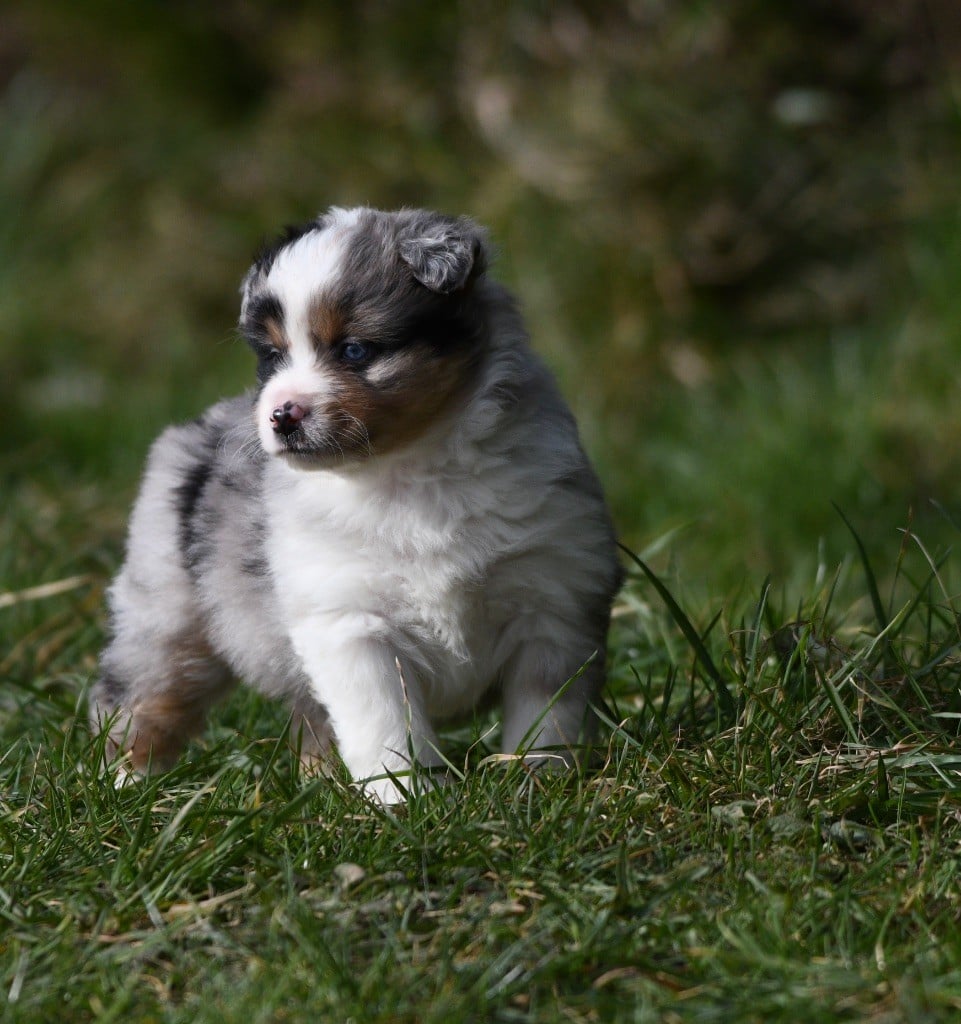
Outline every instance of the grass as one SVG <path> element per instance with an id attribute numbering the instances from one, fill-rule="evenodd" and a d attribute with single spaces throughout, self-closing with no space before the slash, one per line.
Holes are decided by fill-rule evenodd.
<path id="1" fill-rule="evenodd" d="M 245 691 L 220 710 L 206 735 L 173 772 L 116 790 L 96 775 L 98 749 L 75 710 L 97 639 L 96 590 L 81 582 L 69 593 L 6 608 L 24 642 L 8 658 L 0 790 L 0 988 L 3 1020 L 290 1021 L 312 1018 L 367 1021 L 952 1020 L 961 1008 L 958 860 L 961 855 L 961 755 L 957 751 L 961 625 L 946 568 L 907 532 L 887 592 L 852 538 L 851 557 L 834 572 L 824 565 L 800 606 L 770 587 L 690 612 L 673 582 L 636 569 L 617 608 L 612 639 L 610 742 L 597 765 L 578 776 L 527 775 L 518 764 L 491 757 L 490 720 L 479 720 L 448 732 L 447 745 L 466 777 L 447 791 L 416 793 L 406 807 L 387 810 L 369 804 L 344 780 L 302 781 L 284 740 L 284 712 Z"/>
<path id="2" fill-rule="evenodd" d="M 813 5 L 790 19 L 774 5 L 538 5 L 369 4 L 320 16 L 299 5 L 144 5 L 12 0 L 0 15 L 0 577 L 0 1018 L 4 1021 L 744 1021 L 952 1021 L 960 1012 L 961 640 L 957 547 L 961 510 L 961 329 L 957 34 L 937 3 Z M 495 273 L 519 294 L 537 345 L 558 373 L 610 495 L 622 539 L 640 555 L 617 607 L 610 642 L 610 744 L 582 777 L 534 776 L 494 758 L 493 718 L 468 722 L 444 734 L 465 781 L 389 812 L 366 803 L 343 779 L 309 783 L 296 776 L 281 709 L 240 691 L 172 773 L 118 791 L 100 782 L 82 712 L 103 635 L 103 589 L 118 565 L 126 515 L 147 446 L 161 427 L 249 384 L 253 368 L 232 337 L 237 284 L 261 238 L 329 203 L 423 204 L 476 215 L 502 250 Z"/>

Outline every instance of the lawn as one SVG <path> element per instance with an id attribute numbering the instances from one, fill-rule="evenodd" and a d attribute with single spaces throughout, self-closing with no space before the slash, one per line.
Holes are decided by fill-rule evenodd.
<path id="1" fill-rule="evenodd" d="M 961 518 L 961 341 L 958 87 L 961 43 L 948 3 L 904 4 L 882 16 L 852 3 L 812 6 L 792 21 L 760 4 L 611 5 L 603 16 L 576 5 L 501 5 L 483 13 L 448 4 L 376 5 L 340 14 L 257 4 L 178 7 L 12 2 L 0 16 L 0 726 L 0 1019 L 84 1021 L 952 1021 L 961 1012 L 961 604 L 957 544 Z M 463 779 L 389 810 L 370 805 L 346 781 L 299 778 L 279 707 L 239 691 L 171 773 L 116 790 L 99 779 L 84 703 L 104 634 L 103 592 L 121 557 L 125 519 L 148 443 L 162 426 L 252 382 L 252 359 L 234 335 L 238 283 L 262 237 L 333 202 L 434 205 L 487 222 L 500 255 L 494 272 L 519 295 L 537 346 L 557 372 L 612 501 L 630 574 L 611 626 L 607 741 L 580 776 L 536 775 L 497 757 L 496 717 L 480 715 L 445 732 L 446 751 Z"/>

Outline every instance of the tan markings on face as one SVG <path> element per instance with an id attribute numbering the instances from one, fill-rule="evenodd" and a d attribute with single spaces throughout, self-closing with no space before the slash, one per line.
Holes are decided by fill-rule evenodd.
<path id="1" fill-rule="evenodd" d="M 325 348 L 331 347 L 344 337 L 346 325 L 342 310 L 322 293 L 313 300 L 308 308 L 307 321 L 311 338 Z"/>
<path id="2" fill-rule="evenodd" d="M 327 409 L 338 441 L 345 452 L 360 454 L 365 452 L 380 453 L 395 450 L 421 437 L 447 413 L 464 391 L 475 369 L 471 352 L 443 357 L 426 348 L 410 347 L 395 356 L 386 356 L 382 370 L 390 369 L 390 360 L 396 359 L 393 373 L 376 375 L 374 363 L 369 372 L 373 380 L 346 368 L 337 372 L 336 403 Z"/>
<path id="3" fill-rule="evenodd" d="M 269 316 L 263 324 L 271 344 L 280 351 L 287 351 L 290 346 L 289 340 L 282 327 L 275 318 Z"/>

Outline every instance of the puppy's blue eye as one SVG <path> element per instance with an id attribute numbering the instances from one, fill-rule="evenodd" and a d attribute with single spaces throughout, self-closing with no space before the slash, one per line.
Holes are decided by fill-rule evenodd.
<path id="1" fill-rule="evenodd" d="M 367 360 L 371 354 L 371 346 L 362 342 L 353 341 L 345 343 L 341 350 L 341 358 L 345 361 L 351 363 L 361 363 Z"/>

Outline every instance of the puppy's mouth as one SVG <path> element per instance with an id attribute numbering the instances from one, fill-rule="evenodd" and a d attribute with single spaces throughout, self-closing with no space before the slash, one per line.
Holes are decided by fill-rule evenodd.
<path id="1" fill-rule="evenodd" d="M 299 430 L 277 441 L 282 445 L 274 454 L 284 459 L 291 464 L 304 468 L 316 468 L 333 466 L 356 461 L 360 454 L 348 444 L 340 443 L 334 435 L 327 435 L 320 438 L 309 437 L 303 430 Z"/>
<path id="2" fill-rule="evenodd" d="M 275 454 L 295 462 L 312 461 L 330 457 L 335 451 L 334 445 L 309 439 L 303 430 L 299 430 L 294 433 L 278 440 L 280 447 Z"/>
<path id="3" fill-rule="evenodd" d="M 308 439 L 305 431 L 301 428 L 296 430 L 285 435 L 276 436 L 277 443 L 280 445 L 279 454 L 296 453 L 307 451 L 314 447 Z"/>

